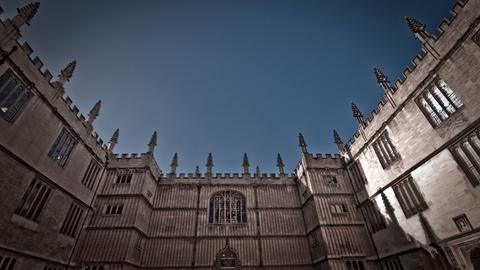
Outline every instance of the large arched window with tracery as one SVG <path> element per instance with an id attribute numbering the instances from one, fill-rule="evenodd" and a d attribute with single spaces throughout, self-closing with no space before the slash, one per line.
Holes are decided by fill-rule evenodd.
<path id="1" fill-rule="evenodd" d="M 244 195 L 236 191 L 227 190 L 214 193 L 210 199 L 209 206 L 209 224 L 246 224 L 247 222 L 246 200 Z"/>

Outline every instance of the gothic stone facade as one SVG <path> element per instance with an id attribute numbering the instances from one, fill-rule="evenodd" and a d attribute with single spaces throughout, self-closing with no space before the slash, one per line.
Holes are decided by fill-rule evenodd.
<path id="1" fill-rule="evenodd" d="M 19 43 L 20 29 L 31 22 L 40 4 L 31 4 L 19 9 L 17 16 L 0 22 L 0 231 L 0 270 L 39 269 L 84 269 L 88 270 L 125 269 L 332 269 L 339 270 L 388 269 L 480 269 L 480 0 L 456 3 L 452 10 L 453 17 L 440 23 L 440 36 L 432 37 L 420 22 L 407 18 L 408 25 L 422 45 L 423 52 L 412 60 L 413 68 L 405 69 L 403 78 L 391 84 L 379 68 L 374 73 L 386 96 L 370 116 L 363 117 L 356 104 L 351 105 L 359 126 L 358 132 L 345 145 L 335 131 L 334 138 L 340 155 L 310 154 L 302 134 L 299 139 L 302 154 L 293 174 L 284 174 L 282 160 L 278 158 L 279 174 L 250 173 L 246 154 L 242 174 L 214 174 L 212 155 L 207 159 L 207 173 L 176 174 L 176 155 L 167 174 L 161 171 L 153 156 L 157 133 L 152 136 L 146 154 L 112 154 L 119 135 L 117 130 L 106 146 L 93 130 L 93 124 L 100 111 L 99 101 L 85 118 L 65 95 L 64 85 L 73 74 L 75 62 L 70 63 L 55 82 L 38 57 L 32 58 L 32 50 L 27 43 Z"/>

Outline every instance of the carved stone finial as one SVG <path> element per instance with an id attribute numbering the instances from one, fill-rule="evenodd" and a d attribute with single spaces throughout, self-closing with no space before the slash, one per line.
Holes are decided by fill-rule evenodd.
<path id="1" fill-rule="evenodd" d="M 249 167 L 250 165 L 248 159 L 247 153 L 244 153 L 243 158 L 242 166 L 244 171 L 243 174 L 249 174 Z"/>
<path id="2" fill-rule="evenodd" d="M 194 173 L 196 177 L 199 177 L 201 175 L 200 172 L 199 166 L 196 166 L 195 171 L 195 173 Z"/>
<path id="3" fill-rule="evenodd" d="M 176 173 L 176 169 L 178 165 L 178 155 L 179 154 L 175 153 L 172 159 L 172 161 L 170 165 L 171 169 L 170 168 L 170 173 L 168 174 L 172 175 L 175 175 Z"/>
<path id="4" fill-rule="evenodd" d="M 356 119 L 359 124 L 363 124 L 364 123 L 363 120 L 363 116 L 362 114 L 355 103 L 353 102 L 351 103 L 353 115 Z"/>
<path id="5" fill-rule="evenodd" d="M 335 129 L 333 129 L 333 133 L 334 141 L 335 144 L 340 145 L 338 144 L 342 145 L 343 143 L 338 133 Z"/>
<path id="6" fill-rule="evenodd" d="M 284 171 L 284 167 L 285 167 L 281 156 L 280 153 L 277 153 L 277 166 L 279 170 L 280 175 L 284 175 L 285 174 Z"/>
<path id="7" fill-rule="evenodd" d="M 383 86 L 385 83 L 388 84 L 390 84 L 389 83 L 388 79 L 378 67 L 375 67 L 374 69 L 374 73 L 377 79 L 377 82 L 381 85 Z"/>
<path id="8" fill-rule="evenodd" d="M 206 174 L 210 176 L 212 175 L 212 169 L 214 166 L 213 161 L 213 157 L 211 151 L 208 156 L 206 165 L 207 169 L 207 170 Z"/>
<path id="9" fill-rule="evenodd" d="M 408 26 L 413 33 L 416 34 L 420 33 L 424 31 L 425 31 L 425 29 L 426 25 L 411 17 L 405 17 L 406 23 L 407 21 Z"/>
<path id="10" fill-rule="evenodd" d="M 90 111 L 88 115 L 87 124 L 88 122 L 89 126 L 93 126 L 92 125 L 94 121 L 99 115 L 99 114 L 101 107 L 101 100 L 99 100 L 93 107 Z"/>
<path id="11" fill-rule="evenodd" d="M 108 152 L 112 152 L 115 146 L 118 142 L 119 134 L 119 129 L 117 128 L 113 134 L 110 140 L 109 139 L 108 148 Z"/>
<path id="12" fill-rule="evenodd" d="M 256 176 L 259 177 L 261 176 L 261 172 L 259 167 L 257 164 L 256 169 Z"/>
<path id="13" fill-rule="evenodd" d="M 308 152 L 307 149 L 307 145 L 304 138 L 302 133 L 299 133 L 299 145 L 301 148 L 303 153 L 307 153 Z"/>
<path id="14" fill-rule="evenodd" d="M 155 130 L 151 137 L 150 141 L 148 145 L 148 148 L 147 153 L 153 154 L 155 147 L 157 144 L 157 133 Z"/>
<path id="15" fill-rule="evenodd" d="M 19 28 L 25 24 L 30 25 L 30 22 L 37 12 L 39 8 L 40 4 L 39 2 L 34 2 L 36 3 L 30 3 L 23 7 L 17 9 L 17 13 L 12 20 L 13 24 L 18 28 Z"/>
<path id="16" fill-rule="evenodd" d="M 71 62 L 63 69 L 62 69 L 57 82 L 58 83 L 63 86 L 65 83 L 65 82 L 70 80 L 70 79 L 73 75 L 73 73 L 76 67 L 76 62 L 75 60 Z"/>

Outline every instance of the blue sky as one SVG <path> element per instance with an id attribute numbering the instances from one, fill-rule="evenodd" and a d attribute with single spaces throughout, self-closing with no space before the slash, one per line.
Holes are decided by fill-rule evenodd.
<path id="1" fill-rule="evenodd" d="M 393 1 L 354 0 L 324 1 L 274 0 L 242 1 L 223 0 L 121 1 L 71 1 L 50 0 L 41 2 L 40 10 L 30 25 L 22 29 L 23 36 L 54 76 L 71 60 L 77 60 L 77 69 L 71 81 L 66 84 L 66 91 L 85 116 L 98 99 L 102 100 L 102 109 L 93 126 L 106 142 L 116 128 L 120 128 L 120 141 L 114 152 L 143 152 L 154 129 L 159 133 L 155 155 L 161 169 L 167 171 L 174 152 L 179 154 L 179 172 L 192 172 L 197 164 L 203 173 L 208 152 L 213 152 L 214 172 L 240 172 L 243 152 L 248 152 L 252 172 L 257 163 L 263 172 L 275 172 L 276 153 L 281 152 L 288 171 L 292 171 L 299 159 L 297 132 L 303 132 L 311 153 L 336 153 L 337 149 L 332 142 L 332 128 L 337 128 L 345 143 L 358 128 L 350 110 L 350 102 L 355 101 L 365 116 L 370 114 L 384 94 L 373 76 L 372 68 L 378 65 L 393 82 L 420 49 L 420 44 L 413 37 L 405 23 L 404 16 L 412 16 L 425 23 L 430 33 L 437 34 L 436 28 L 444 17 L 449 18 L 452 1 L 436 0 L 415 1 L 411 0 Z M 0 4 L 5 11 L 1 18 L 14 15 L 16 8 L 29 2 L 5 0 Z"/>

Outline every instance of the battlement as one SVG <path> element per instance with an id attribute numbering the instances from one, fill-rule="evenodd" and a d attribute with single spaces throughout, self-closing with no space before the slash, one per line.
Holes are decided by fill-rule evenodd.
<path id="1" fill-rule="evenodd" d="M 441 62 L 443 58 L 448 57 L 448 51 L 454 46 L 450 44 L 445 45 L 440 43 L 447 43 L 450 38 L 445 40 L 441 39 L 456 20 L 458 16 L 468 2 L 468 1 L 457 1 L 450 10 L 451 18 L 444 18 L 437 28 L 437 35 L 431 35 L 431 40 L 427 41 L 429 46 L 433 46 L 436 50 L 440 50 L 441 59 L 437 59 L 428 53 L 424 45 L 421 51 L 412 58 L 409 65 L 403 69 L 401 76 L 397 77 L 391 89 L 391 94 L 398 106 L 395 108 L 390 105 L 385 96 L 381 99 L 376 107 L 363 119 L 364 123 L 353 135 L 347 142 L 346 145 L 350 149 L 354 144 L 364 128 L 367 139 L 375 135 L 376 129 L 379 129 L 384 121 L 396 110 L 401 109 L 403 102 L 408 101 L 410 95 L 417 87 L 424 78 L 429 75 L 427 66 L 434 62 Z M 417 69 L 418 66 L 426 67 L 425 68 Z M 451 31 L 457 31 L 456 28 Z M 442 48 L 437 49 L 438 46 Z"/>
<path id="2" fill-rule="evenodd" d="M 194 180 L 217 179 L 239 179 L 262 180 L 279 180 L 283 178 L 295 177 L 295 174 L 283 174 L 283 175 L 276 173 L 261 173 L 260 175 L 254 174 L 249 174 L 245 175 L 240 173 L 217 173 L 209 175 L 205 173 L 196 174 L 194 173 L 180 173 L 175 175 L 167 174 L 162 174 L 161 179 L 169 180 L 173 179 L 174 180 Z"/>

